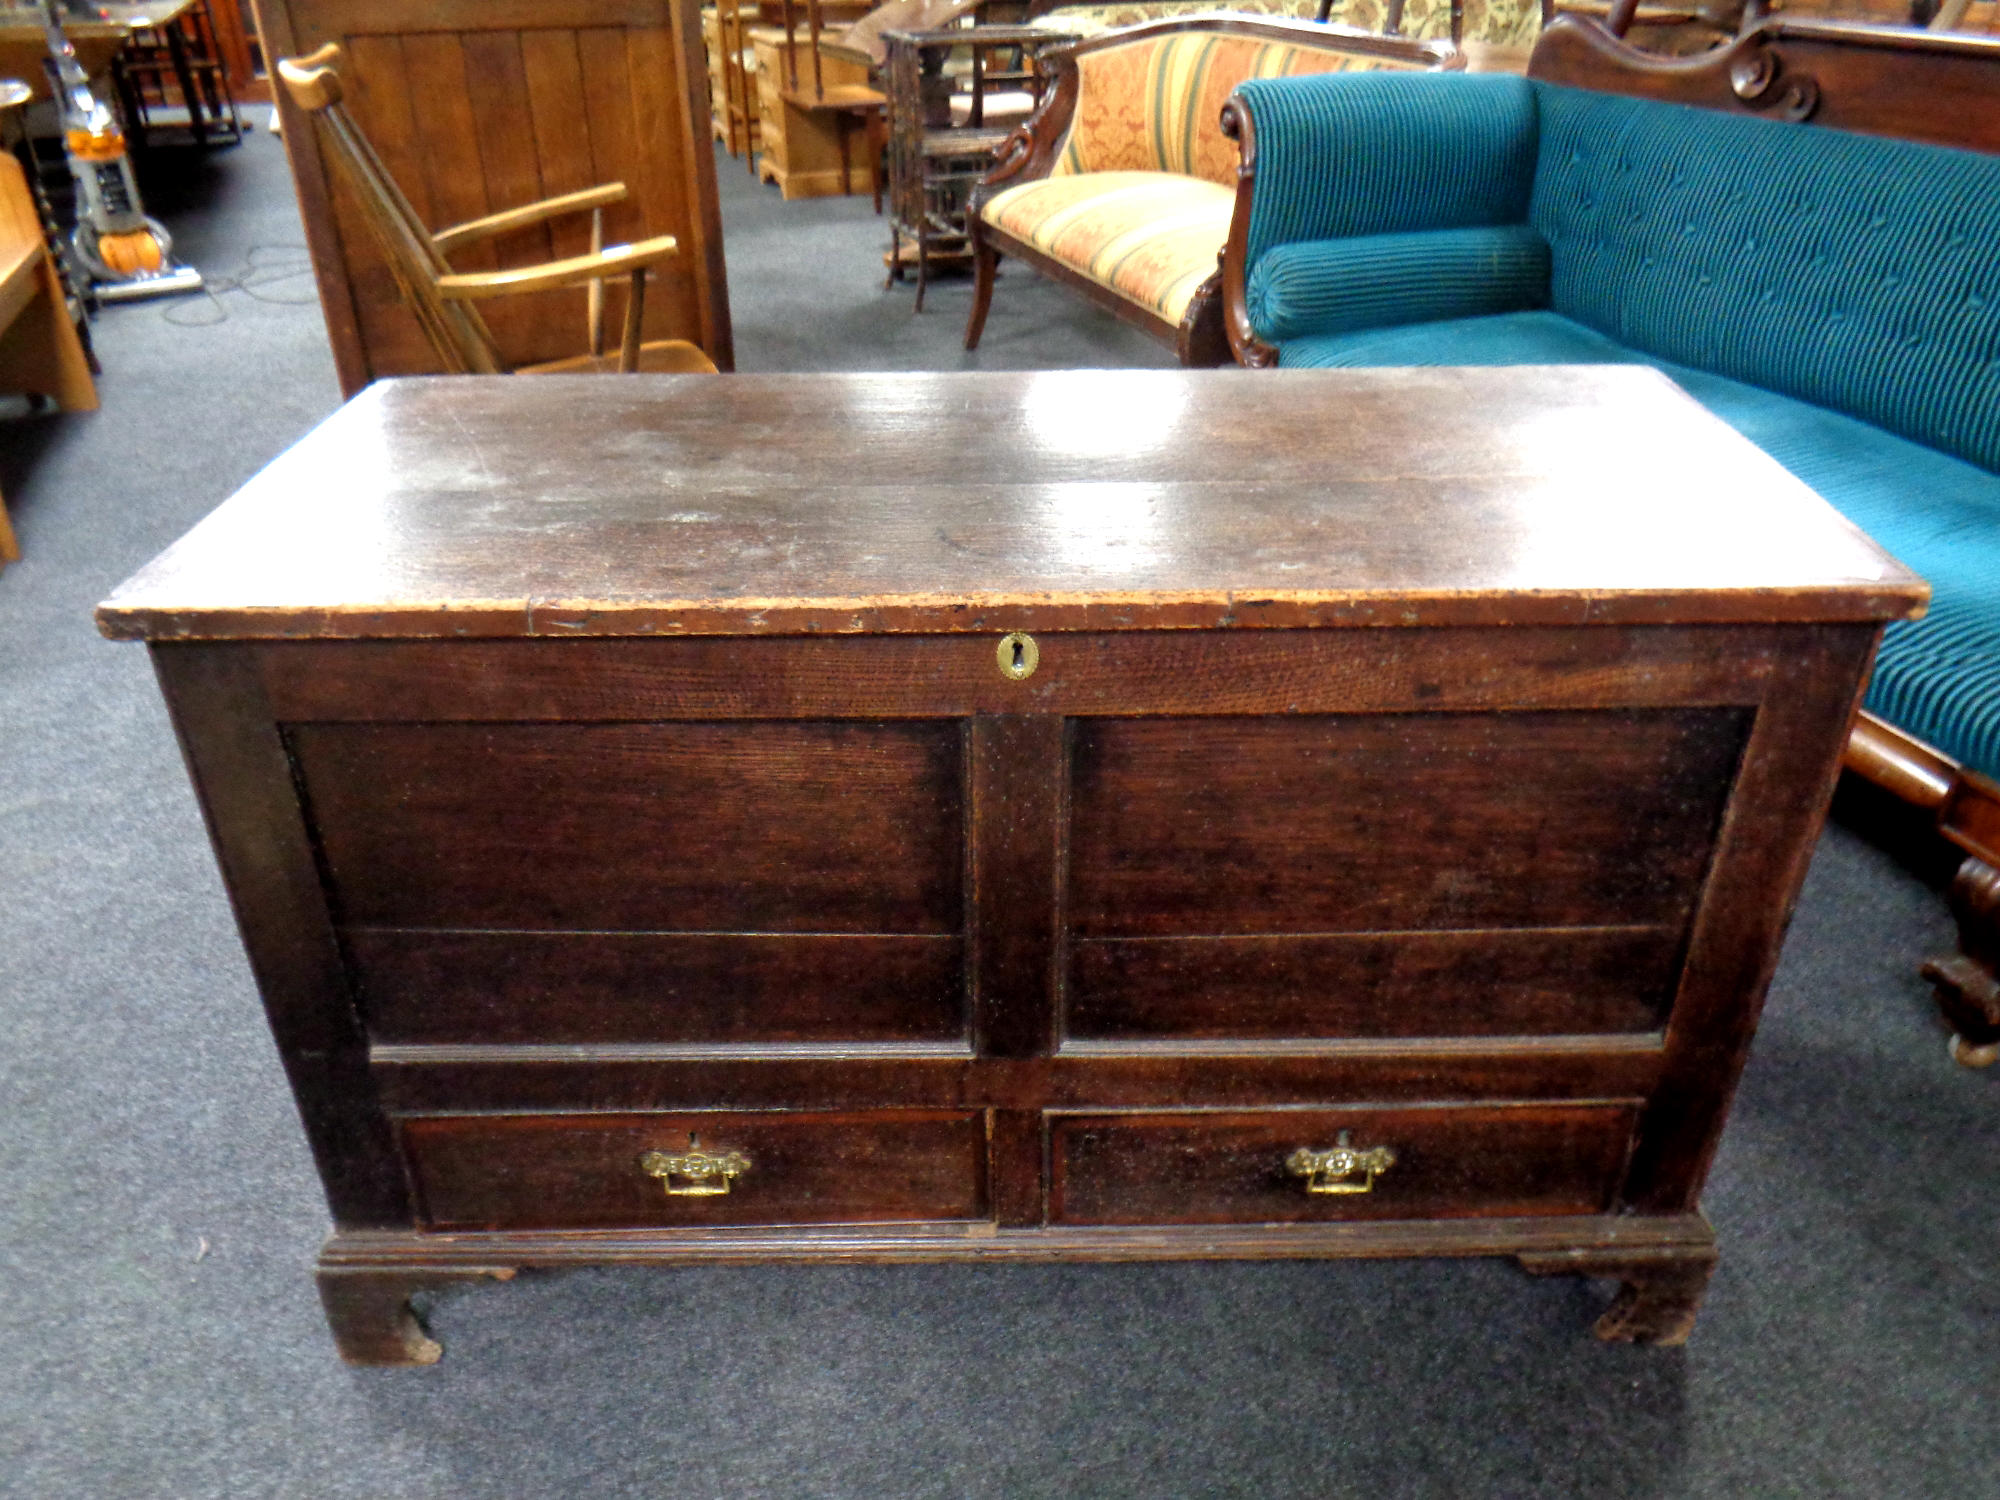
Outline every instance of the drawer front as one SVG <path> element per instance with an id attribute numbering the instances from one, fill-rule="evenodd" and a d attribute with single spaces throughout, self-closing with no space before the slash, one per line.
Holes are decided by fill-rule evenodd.
<path id="1" fill-rule="evenodd" d="M 406 1119 L 401 1134 L 426 1225 L 438 1229 L 623 1228 L 855 1223 L 988 1218 L 986 1121 L 981 1113 L 902 1110 L 833 1114 L 709 1112 L 629 1115 L 450 1116 Z M 736 1169 L 726 1178 L 700 1175 L 695 1153 Z"/>
<path id="2" fill-rule="evenodd" d="M 1613 1203 L 1636 1119 L 1636 1104 L 1593 1103 L 1052 1116 L 1050 1219 L 1071 1224 L 1282 1223 L 1340 1220 L 1602 1213 Z M 1343 1175 L 1321 1172 L 1318 1192 L 1301 1152 L 1329 1152 L 1344 1144 L 1360 1153 L 1385 1148 L 1393 1157 L 1371 1176 L 1365 1165 Z"/>

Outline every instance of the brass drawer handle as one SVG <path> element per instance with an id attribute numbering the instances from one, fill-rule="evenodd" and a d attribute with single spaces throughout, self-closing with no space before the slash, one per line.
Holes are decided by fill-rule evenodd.
<path id="1" fill-rule="evenodd" d="M 640 1158 L 639 1165 L 646 1174 L 662 1180 L 666 1194 L 670 1196 L 716 1196 L 729 1194 L 734 1179 L 749 1170 L 752 1162 L 744 1153 L 734 1150 L 711 1152 L 699 1149 L 697 1141 L 691 1141 L 689 1151 L 682 1153 L 647 1152 Z"/>
<path id="2" fill-rule="evenodd" d="M 1287 1159 L 1286 1165 L 1292 1175 L 1306 1178 L 1306 1191 L 1311 1194 L 1361 1194 L 1372 1191 L 1376 1178 L 1395 1164 L 1395 1151 L 1385 1146 L 1357 1148 L 1350 1145 L 1350 1132 L 1340 1131 L 1335 1147 L 1329 1149 L 1297 1148 Z"/>

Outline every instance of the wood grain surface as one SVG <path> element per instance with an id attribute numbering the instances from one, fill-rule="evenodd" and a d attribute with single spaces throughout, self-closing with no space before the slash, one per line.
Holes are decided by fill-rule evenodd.
<path id="1" fill-rule="evenodd" d="M 1343 1219 L 1424 1219 L 1483 1214 L 1592 1213 L 1605 1209 L 1615 1189 L 1635 1114 L 1630 1104 L 1261 1111 L 1233 1113 L 1058 1117 L 1051 1122 L 1051 1221 L 1067 1223 L 1304 1222 Z M 1356 1148 L 1388 1147 L 1395 1161 L 1367 1193 L 1311 1194 L 1286 1165 L 1295 1148 L 1331 1149 L 1345 1131 Z"/>
<path id="2" fill-rule="evenodd" d="M 1343 624 L 1597 623 L 1902 617 L 1922 603 L 1925 587 L 1785 471 L 1654 372 L 1628 367 L 1258 372 L 1048 372 L 1035 374 L 405 381 L 371 388 L 274 464 L 99 609 L 108 635 L 153 637 L 765 634 Z"/>
<path id="3" fill-rule="evenodd" d="M 980 1113 L 885 1110 L 853 1114 L 748 1114 L 723 1111 L 667 1116 L 559 1116 L 430 1118 L 405 1122 L 404 1137 L 426 1220 L 434 1226 L 477 1228 L 618 1227 L 961 1219 L 985 1215 L 987 1139 Z M 692 1149 L 743 1152 L 750 1165 L 726 1195 L 672 1196 L 639 1166 L 647 1151 L 684 1152 Z"/>
<path id="4" fill-rule="evenodd" d="M 922 722 L 890 725 L 301 726 L 291 744 L 341 921 L 373 926 L 671 931 L 955 932 L 963 926 L 960 726 Z"/>

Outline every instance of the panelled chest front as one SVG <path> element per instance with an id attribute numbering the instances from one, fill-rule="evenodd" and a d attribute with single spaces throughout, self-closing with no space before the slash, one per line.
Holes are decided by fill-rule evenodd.
<path id="1" fill-rule="evenodd" d="M 320 1279 L 343 1353 L 372 1361 L 436 1357 L 404 1304 L 428 1280 L 599 1260 L 1495 1254 L 1626 1281 L 1608 1336 L 1685 1337 L 1714 1251 L 1696 1202 L 1881 624 L 1921 602 L 1922 588 L 1760 455 L 1648 372 L 1559 370 L 397 383 L 368 392 L 104 606 L 106 630 L 150 639 L 335 1213 Z"/>

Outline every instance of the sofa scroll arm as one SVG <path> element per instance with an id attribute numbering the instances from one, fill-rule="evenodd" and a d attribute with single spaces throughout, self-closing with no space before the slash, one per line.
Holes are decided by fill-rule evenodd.
<path id="1" fill-rule="evenodd" d="M 1223 327 L 1236 362 L 1251 368 L 1272 368 L 1278 361 L 1278 350 L 1257 337 L 1249 317 L 1246 298 L 1249 228 L 1256 169 L 1256 141 L 1254 123 L 1246 103 L 1234 92 L 1222 106 L 1220 126 L 1224 136 L 1236 142 L 1239 155 L 1230 229 L 1220 259 Z"/>
<path id="2" fill-rule="evenodd" d="M 1014 184 L 1048 176 L 1065 142 L 1078 100 L 1080 75 L 1069 43 L 1042 49 L 1037 58 L 1052 73 L 1052 79 L 1036 107 L 995 152 L 994 165 L 973 191 L 968 209 L 968 225 L 976 218 L 981 205 L 996 192 Z"/>

